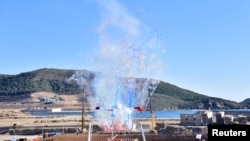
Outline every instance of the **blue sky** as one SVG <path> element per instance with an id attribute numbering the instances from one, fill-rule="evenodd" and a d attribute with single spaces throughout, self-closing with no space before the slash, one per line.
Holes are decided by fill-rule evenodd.
<path id="1" fill-rule="evenodd" d="M 195 0 L 160 0 L 156 1 L 112 0 L 98 1 L 100 0 L 76 0 L 72 1 L 64 0 L 40 0 L 36 1 L 30 0 L 0 0 L 0 74 L 16 74 L 43 68 L 76 69 L 83 69 L 115 73 L 115 74 L 139 77 L 149 77 L 162 80 L 186 89 L 210 96 L 223 98 L 239 102 L 250 97 L 250 60 L 250 8 L 250 1 L 246 0 L 237 1 L 233 0 L 211 0 L 207 1 Z M 123 48 L 127 54 L 117 55 L 121 53 L 118 48 Z"/>

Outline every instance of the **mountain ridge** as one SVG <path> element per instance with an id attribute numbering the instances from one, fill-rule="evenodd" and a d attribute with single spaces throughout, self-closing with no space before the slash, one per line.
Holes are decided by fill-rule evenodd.
<path id="1" fill-rule="evenodd" d="M 79 85 L 75 82 L 69 82 L 68 79 L 77 72 L 82 72 L 80 73 L 86 74 L 86 78 L 90 81 L 94 78 L 97 73 L 92 71 L 84 70 L 63 69 L 48 68 L 44 68 L 13 75 L 0 74 L 0 96 L 24 96 L 29 97 L 30 94 L 41 91 L 53 92 L 57 94 L 79 94 L 83 92 Z M 206 95 L 197 93 L 187 89 L 181 88 L 177 86 L 164 81 L 160 81 L 152 96 L 152 106 L 156 109 L 218 109 L 229 109 L 250 108 L 250 104 L 249 99 L 244 100 L 241 102 L 237 102 L 217 97 L 210 97 Z"/>

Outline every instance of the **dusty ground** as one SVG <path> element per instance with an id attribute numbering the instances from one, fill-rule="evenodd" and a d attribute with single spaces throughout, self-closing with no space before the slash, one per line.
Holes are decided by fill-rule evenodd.
<path id="1" fill-rule="evenodd" d="M 91 141 L 111 141 L 111 139 L 113 139 L 112 141 L 144 141 L 142 135 L 143 137 L 143 135 L 139 133 L 137 134 L 130 134 L 123 133 L 119 134 L 113 134 L 113 137 L 112 134 L 92 134 L 91 139 Z M 195 135 L 187 136 L 179 136 L 167 135 L 149 134 L 144 134 L 145 138 L 146 141 L 199 141 L 207 141 L 207 138 L 205 137 L 201 139 L 197 139 Z M 54 141 L 87 141 L 88 139 L 88 134 L 65 134 L 61 135 L 50 137 L 47 139 Z"/>
<path id="2" fill-rule="evenodd" d="M 81 100 L 81 96 L 79 95 L 58 95 L 54 93 L 46 92 L 38 92 L 36 93 L 32 93 L 30 96 L 30 98 L 22 99 L 15 98 L 13 99 L 8 99 L 3 102 L 0 102 L 0 110 L 5 109 L 5 111 L 11 111 L 15 110 L 15 112 L 17 112 L 24 109 L 31 108 L 29 109 L 37 107 L 43 108 L 47 107 L 48 108 L 54 108 L 58 107 L 65 108 L 74 108 L 81 107 L 82 105 Z M 56 98 L 54 97 L 58 97 L 60 100 L 54 104 L 45 104 L 42 102 L 40 102 L 40 98 Z"/>
<path id="3" fill-rule="evenodd" d="M 149 134 L 145 134 L 145 139 L 148 141 L 196 141 L 200 140 L 198 139 L 194 136 L 179 136 L 159 135 Z M 51 136 L 53 137 L 44 138 L 43 140 L 56 141 L 88 141 L 88 134 L 61 134 L 63 135 Z M 112 141 L 121 141 L 121 139 L 122 139 L 126 141 L 143 141 L 142 136 L 141 134 L 137 134 L 133 135 L 131 134 L 114 134 L 113 137 L 114 140 Z M 12 138 L 21 139 L 27 139 L 27 141 L 42 141 L 42 138 L 41 136 L 36 136 L 38 135 L 32 136 L 23 136 L 17 135 L 19 136 L 2 135 L 4 136 L 0 136 L 0 141 L 4 141 L 14 139 Z M 91 137 L 91 141 L 108 141 L 108 139 L 112 139 L 112 135 L 110 134 L 93 134 Z M 204 138 L 199 141 L 207 141 L 207 138 Z"/>
<path id="4" fill-rule="evenodd" d="M 30 124 L 36 121 L 38 119 L 27 114 L 21 112 L 21 110 L 29 108 L 30 109 L 32 109 L 36 107 L 45 108 L 73 108 L 80 108 L 82 107 L 81 96 L 79 95 L 58 95 L 54 93 L 46 92 L 36 92 L 38 93 L 33 93 L 31 94 L 31 98 L 19 100 L 17 100 L 9 102 L 0 102 L 0 125 L 6 125 L 11 123 L 12 125 L 12 121 L 18 122 L 23 125 Z M 53 98 L 57 97 L 61 100 L 60 101 L 55 103 L 56 104 L 45 104 L 42 102 L 40 102 L 40 98 Z M 167 122 L 171 124 L 173 123 L 174 124 L 180 122 L 177 120 L 171 119 L 167 121 Z M 70 116 L 72 117 L 65 117 L 63 118 L 79 119 L 82 117 L 73 116 L 75 117 Z M 161 119 L 155 119 L 159 121 L 157 122 L 162 122 Z M 140 121 L 143 122 L 148 122 L 148 120 Z M 62 118 L 57 118 L 60 119 L 64 119 Z M 28 121 L 25 119 L 29 119 Z"/>
<path id="5" fill-rule="evenodd" d="M 80 95 L 57 95 L 53 93 L 43 92 L 36 93 L 32 93 L 30 98 L 26 99 L 17 100 L 12 100 L 9 102 L 0 102 L 0 127 L 13 127 L 13 124 L 17 124 L 20 127 L 39 127 L 44 126 L 44 122 L 52 126 L 64 126 L 66 125 L 71 126 L 76 126 L 81 124 L 81 116 L 54 117 L 33 117 L 27 114 L 21 112 L 21 110 L 29 108 L 31 109 L 36 107 L 45 108 L 59 108 L 57 107 L 64 108 L 81 108 L 82 104 Z M 59 137 L 55 140 L 75 141 L 84 139 L 88 139 L 86 134 L 64 134 L 57 137 Z M 165 123 L 174 125 L 179 123 L 179 119 L 156 119 L 156 123 Z M 54 98 L 57 97 L 61 100 L 53 104 L 45 104 L 42 102 L 40 102 L 40 98 Z M 10 139 L 14 136 L 6 134 L 0 134 L 0 141 Z M 150 119 L 137 119 L 142 124 L 146 125 L 150 125 Z M 92 119 L 89 116 L 84 119 Z M 101 135 L 95 135 L 98 139 Z M 30 138 L 34 138 L 31 135 Z M 138 136 L 141 137 L 141 135 Z M 21 137 L 23 136 L 18 136 Z"/>
<path id="6" fill-rule="evenodd" d="M 36 101 L 39 102 L 39 98 L 41 97 L 48 98 L 52 98 L 57 97 L 61 99 L 59 102 L 60 103 L 64 102 L 63 103 L 63 104 L 70 105 L 79 104 L 80 102 L 80 95 L 58 95 L 54 93 L 44 92 L 35 92 L 37 93 L 32 93 L 31 95 L 31 99 L 32 101 Z"/>

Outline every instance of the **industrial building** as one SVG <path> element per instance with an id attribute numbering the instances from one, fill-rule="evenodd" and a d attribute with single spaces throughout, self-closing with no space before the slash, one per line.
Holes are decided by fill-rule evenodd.
<path id="1" fill-rule="evenodd" d="M 212 111 L 208 110 L 210 111 L 200 111 L 196 113 L 192 114 L 181 114 L 180 117 L 180 125 L 187 126 L 206 126 L 209 124 L 222 124 L 226 125 L 235 124 L 239 124 L 243 125 L 250 124 L 250 111 L 244 112 L 236 111 L 238 110 L 232 111 Z"/>

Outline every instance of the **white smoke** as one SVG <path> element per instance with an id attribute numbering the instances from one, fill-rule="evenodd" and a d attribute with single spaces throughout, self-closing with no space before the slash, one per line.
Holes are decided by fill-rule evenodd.
<path id="1" fill-rule="evenodd" d="M 90 84 L 94 90 L 93 95 L 89 96 L 88 100 L 93 110 L 96 106 L 101 106 L 104 110 L 96 112 L 96 118 L 103 123 L 109 124 L 116 122 L 131 125 L 131 115 L 134 106 L 141 106 L 145 107 L 149 97 L 149 93 L 148 88 L 152 89 L 151 94 L 157 86 L 161 77 L 165 67 L 164 62 L 162 59 L 162 55 L 164 52 L 164 42 L 159 38 L 157 34 L 149 30 L 148 26 L 143 25 L 140 20 L 128 12 L 126 8 L 115 0 L 107 0 L 103 1 L 96 1 L 100 8 L 102 17 L 100 25 L 97 29 L 99 37 L 99 47 L 96 54 L 94 55 L 95 61 L 91 64 L 92 68 L 91 69 L 102 73 L 97 75 Z M 144 78 L 139 81 L 134 78 Z M 112 122 L 108 119 L 112 119 Z M 143 28 L 147 27 L 147 29 Z"/>
<path id="2" fill-rule="evenodd" d="M 98 1 L 98 5 L 99 4 L 102 16 L 102 21 L 98 29 L 101 38 L 102 38 L 106 37 L 102 35 L 106 34 L 104 35 L 110 35 L 110 33 L 114 34 L 115 32 L 125 34 L 123 33 L 129 34 L 129 36 L 138 34 L 140 25 L 140 21 L 133 16 L 129 14 L 125 8 L 125 7 L 120 4 L 115 0 L 111 0 L 101 1 L 102 0 Z"/>
<path id="3" fill-rule="evenodd" d="M 143 25 L 139 18 L 137 18 L 128 12 L 124 6 L 119 3 L 115 0 L 109 0 L 105 1 L 96 1 L 99 5 L 101 10 L 102 20 L 98 28 L 99 42 L 99 48 L 97 54 L 96 52 L 95 61 L 96 61 L 93 70 L 100 70 L 105 73 L 111 73 L 118 76 L 133 77 L 143 77 L 159 79 L 164 75 L 165 66 L 166 62 L 164 62 L 162 58 L 164 54 L 164 40 L 162 40 L 157 32 L 156 33 L 154 28 L 151 32 L 148 26 Z"/>

